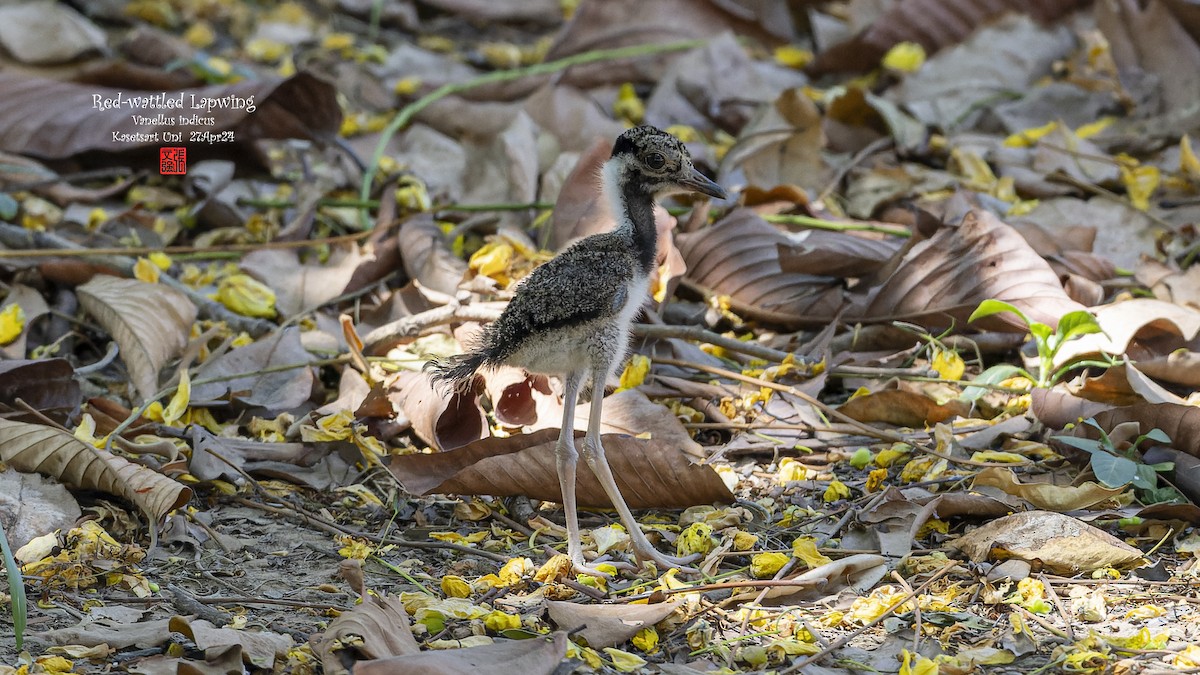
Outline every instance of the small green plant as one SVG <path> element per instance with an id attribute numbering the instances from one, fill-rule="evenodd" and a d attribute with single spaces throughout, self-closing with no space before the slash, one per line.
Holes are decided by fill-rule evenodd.
<path id="1" fill-rule="evenodd" d="M 1037 377 L 1033 376 L 1023 369 L 1014 367 L 1011 373 L 1025 375 L 1040 388 L 1047 388 L 1056 383 L 1073 368 L 1088 365 L 1107 367 L 1114 365 L 1112 361 L 1100 361 L 1076 359 L 1055 368 L 1056 357 L 1066 342 L 1084 335 L 1104 332 L 1091 313 L 1084 310 L 1073 311 L 1062 316 L 1056 330 L 1046 324 L 1031 320 L 1019 309 L 1010 303 L 993 299 L 989 299 L 982 302 L 969 318 L 968 323 L 992 315 L 1007 312 L 1014 314 L 1025 323 L 1035 343 L 1039 364 Z"/>
<path id="2" fill-rule="evenodd" d="M 6 570 L 9 589 L 10 603 L 15 636 L 15 646 L 18 653 L 22 648 L 27 619 L 27 604 L 23 580 L 20 569 L 15 559 L 2 525 L 0 527 L 0 554 L 3 558 Z"/>
<path id="3" fill-rule="evenodd" d="M 1097 480 L 1106 487 L 1117 488 L 1132 484 L 1139 492 L 1139 497 L 1149 504 L 1175 500 L 1179 494 L 1172 488 L 1158 488 L 1158 473 L 1173 470 L 1174 462 L 1147 464 L 1139 460 L 1138 449 L 1142 443 L 1148 441 L 1163 444 L 1170 444 L 1171 440 L 1163 430 L 1156 428 L 1135 438 L 1126 450 L 1119 450 L 1111 438 L 1094 419 L 1090 418 L 1083 423 L 1096 429 L 1099 435 L 1098 439 L 1084 438 L 1072 436 L 1054 436 L 1054 440 L 1089 453 L 1091 457 L 1090 466 Z"/>

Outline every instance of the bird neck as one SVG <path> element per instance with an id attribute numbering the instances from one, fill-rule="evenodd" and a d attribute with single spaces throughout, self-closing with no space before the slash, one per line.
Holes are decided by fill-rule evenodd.
<path id="1" fill-rule="evenodd" d="M 623 163 L 611 159 L 603 168 L 603 190 L 609 200 L 617 223 L 614 233 L 626 238 L 636 253 L 640 275 L 648 275 L 654 270 L 657 259 L 657 229 L 654 216 L 654 197 L 641 188 L 638 182 L 627 175 L 622 175 Z"/>

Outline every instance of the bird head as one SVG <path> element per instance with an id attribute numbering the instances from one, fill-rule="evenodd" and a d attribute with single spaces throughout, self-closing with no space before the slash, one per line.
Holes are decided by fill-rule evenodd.
<path id="1" fill-rule="evenodd" d="M 674 136 L 651 126 L 639 126 L 623 132 L 617 139 L 607 167 L 621 192 L 639 192 L 657 197 L 680 192 L 697 192 L 723 200 L 727 195 L 724 189 L 698 171 L 693 165 L 689 152 L 682 142 Z"/>

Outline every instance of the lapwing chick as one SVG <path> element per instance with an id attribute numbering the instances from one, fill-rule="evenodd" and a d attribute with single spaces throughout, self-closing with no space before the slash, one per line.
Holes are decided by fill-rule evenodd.
<path id="1" fill-rule="evenodd" d="M 672 193 L 696 192 L 722 200 L 726 191 L 695 169 L 688 151 L 676 137 L 650 126 L 638 126 L 619 135 L 601 173 L 603 195 L 609 200 L 617 224 L 614 230 L 580 239 L 524 279 L 503 314 L 485 329 L 473 352 L 426 364 L 433 377 L 461 389 L 467 387 L 478 369 L 506 365 L 562 378 L 564 398 L 562 429 L 556 445 L 556 462 L 568 532 L 568 554 L 577 572 L 596 574 L 584 561 L 575 499 L 577 452 L 573 430 L 575 409 L 581 388 L 590 378 L 592 388 L 591 411 L 581 454 L 603 487 L 631 537 L 632 548 L 640 563 L 650 559 L 663 568 L 683 567 L 693 560 L 664 555 L 656 550 L 639 527 L 618 488 L 601 443 L 600 424 L 605 382 L 626 359 L 632 322 L 646 302 L 651 276 L 656 270 L 657 238 L 654 210 L 656 199 Z"/>

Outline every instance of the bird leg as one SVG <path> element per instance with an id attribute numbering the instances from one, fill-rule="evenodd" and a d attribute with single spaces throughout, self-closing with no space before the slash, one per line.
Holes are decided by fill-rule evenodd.
<path id="1" fill-rule="evenodd" d="M 600 439 L 600 423 L 606 368 L 593 367 L 593 389 L 589 422 L 584 441 L 583 456 L 588 465 L 596 476 L 619 515 L 631 538 L 631 545 L 636 558 L 641 563 L 651 559 L 663 571 L 673 567 L 679 568 L 684 572 L 694 573 L 698 571 L 687 566 L 700 556 L 694 555 L 684 558 L 665 555 L 657 551 L 642 531 L 621 494 L 605 455 Z"/>
<path id="2" fill-rule="evenodd" d="M 576 500 L 576 470 L 578 454 L 574 444 L 574 414 L 580 386 L 586 374 L 586 370 L 570 373 L 564 379 L 564 414 L 562 428 L 555 450 L 557 470 L 568 532 L 568 554 L 575 573 L 609 577 L 604 573 L 586 565 L 583 555 Z"/>

